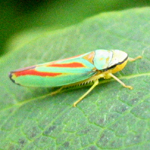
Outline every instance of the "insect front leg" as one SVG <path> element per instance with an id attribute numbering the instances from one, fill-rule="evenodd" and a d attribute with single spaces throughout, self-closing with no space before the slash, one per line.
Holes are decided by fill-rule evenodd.
<path id="1" fill-rule="evenodd" d="M 128 88 L 132 90 L 134 88 L 131 86 L 129 86 L 124 83 L 118 78 L 111 73 L 108 74 L 117 81 L 123 86 L 126 88 Z"/>
<path id="2" fill-rule="evenodd" d="M 141 59 L 143 57 L 141 56 L 136 56 L 138 57 L 134 58 L 129 57 L 128 60 L 131 62 L 136 61 L 134 60 Z"/>
<path id="3" fill-rule="evenodd" d="M 99 80 L 98 79 L 94 81 L 94 83 L 89 90 L 76 101 L 73 105 L 73 107 L 77 107 L 75 106 L 86 97 L 99 83 Z"/>

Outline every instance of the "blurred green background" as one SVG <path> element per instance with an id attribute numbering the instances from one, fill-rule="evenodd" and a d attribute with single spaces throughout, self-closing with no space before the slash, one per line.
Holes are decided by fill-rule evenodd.
<path id="1" fill-rule="evenodd" d="M 54 30 L 75 24 L 83 20 L 88 17 L 98 14 L 102 12 L 117 10 L 127 9 L 130 8 L 148 6 L 150 5 L 150 1 L 148 0 L 21 0 L 23 1 L 17 0 L 6 0 L 0 2 L 0 56 L 4 55 L 7 52 L 11 50 L 11 47 L 9 47 L 9 43 L 11 43 L 12 39 L 20 33 L 24 31 L 31 30 L 46 30 L 46 29 L 50 30 Z"/>

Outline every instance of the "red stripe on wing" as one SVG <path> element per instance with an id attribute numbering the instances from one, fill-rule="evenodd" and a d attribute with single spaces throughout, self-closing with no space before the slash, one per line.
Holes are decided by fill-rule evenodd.
<path id="1" fill-rule="evenodd" d="M 60 64 L 54 64 L 56 63 L 47 65 L 47 67 L 58 67 L 71 68 L 80 68 L 85 67 L 82 63 L 74 62 L 70 63 Z"/>
<path id="2" fill-rule="evenodd" d="M 51 76 L 53 77 L 63 74 L 61 73 L 46 72 L 41 72 L 34 70 L 23 70 L 25 71 L 13 72 L 16 76 L 16 77 L 28 75 L 39 76 L 43 76 L 43 77 L 47 76 Z"/>

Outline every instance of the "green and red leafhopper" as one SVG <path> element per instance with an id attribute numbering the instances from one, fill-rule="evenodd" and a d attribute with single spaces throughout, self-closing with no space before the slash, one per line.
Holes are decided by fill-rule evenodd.
<path id="1" fill-rule="evenodd" d="M 137 59 L 141 58 L 141 56 L 139 56 L 133 59 L 134 58 L 129 58 L 127 53 L 123 51 L 119 50 L 104 50 L 100 49 L 94 51 L 83 54 L 68 58 L 60 60 L 50 62 L 36 65 L 29 67 L 13 71 L 10 72 L 9 76 L 11 80 L 15 83 L 19 85 L 30 87 L 60 87 L 59 89 L 51 93 L 51 95 L 57 94 L 65 88 L 88 83 L 93 83 L 89 90 L 74 103 L 73 106 L 75 106 L 87 95 L 99 84 L 99 79 L 102 78 L 106 79 L 113 78 L 126 88 L 132 89 L 132 87 L 125 84 L 118 78 L 113 74 L 123 69 L 126 65 L 128 61 L 134 61 Z"/>

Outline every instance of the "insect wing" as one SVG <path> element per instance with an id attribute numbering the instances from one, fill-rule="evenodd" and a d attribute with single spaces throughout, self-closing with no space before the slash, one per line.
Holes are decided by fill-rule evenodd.
<path id="1" fill-rule="evenodd" d="M 65 59 L 42 64 L 29 67 L 15 71 L 11 72 L 10 75 L 11 80 L 15 83 L 21 85 L 25 86 L 38 87 L 54 87 L 66 85 L 82 81 L 89 78 L 95 74 L 95 68 L 92 62 L 95 54 L 94 52 L 89 52 L 89 53 Z"/>

